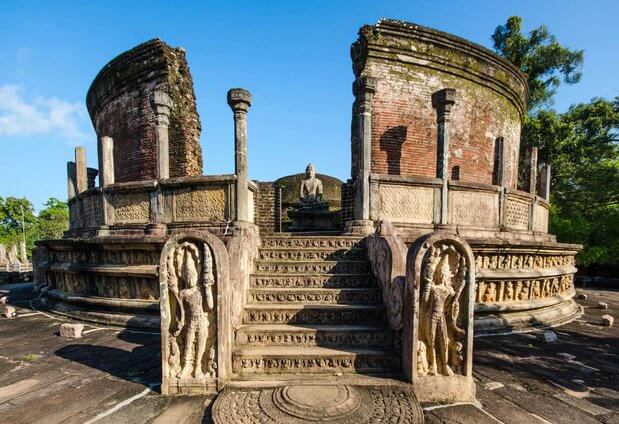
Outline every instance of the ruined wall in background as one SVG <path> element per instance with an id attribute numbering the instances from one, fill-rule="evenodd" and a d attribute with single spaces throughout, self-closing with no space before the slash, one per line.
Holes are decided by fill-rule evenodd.
<path id="1" fill-rule="evenodd" d="M 455 88 L 456 102 L 451 111 L 451 156 L 449 164 L 450 174 L 454 166 L 460 166 L 459 180 L 466 182 L 492 184 L 494 160 L 494 144 L 497 137 L 504 137 L 505 155 L 505 187 L 516 188 L 521 119 L 526 111 L 527 88 L 522 74 L 513 66 L 484 48 L 454 36 L 426 28 L 397 21 L 383 20 L 376 25 L 363 27 L 351 51 L 355 75 L 373 77 L 378 81 L 372 101 L 372 157 L 371 172 L 381 174 L 428 177 L 437 177 L 437 113 L 432 104 L 432 93 L 445 88 Z M 355 179 L 358 157 L 356 119 L 358 106 L 356 102 L 353 106 L 352 145 L 352 175 Z"/>
<path id="2" fill-rule="evenodd" d="M 169 47 L 158 38 L 142 44 L 116 57 L 101 70 L 92 83 L 87 95 L 87 107 L 98 137 L 107 136 L 114 138 L 115 181 L 120 182 L 154 179 L 156 174 L 155 118 L 151 104 L 152 93 L 156 90 L 162 90 L 170 95 L 174 103 L 170 118 L 169 131 L 170 165 L 170 177 L 202 175 L 202 158 L 199 140 L 201 127 L 197 111 L 192 79 L 183 49 Z"/>

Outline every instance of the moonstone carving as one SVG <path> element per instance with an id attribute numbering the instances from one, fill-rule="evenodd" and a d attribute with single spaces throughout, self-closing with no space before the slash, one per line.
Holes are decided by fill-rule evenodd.
<path id="1" fill-rule="evenodd" d="M 178 234 L 170 238 L 163 249 L 160 264 L 160 300 L 162 333 L 162 394 L 199 394 L 216 392 L 223 383 L 230 365 L 225 360 L 230 345 L 229 304 L 229 296 L 221 293 L 226 291 L 228 275 L 228 257 L 222 242 L 212 235 L 197 233 L 193 235 Z"/>
<path id="2" fill-rule="evenodd" d="M 438 232 L 432 235 L 423 237 L 409 250 L 407 257 L 403 336 L 403 366 L 406 376 L 413 384 L 422 401 L 435 402 L 470 401 L 474 399 L 475 388 L 472 375 L 473 312 L 475 288 L 475 263 L 472 251 L 466 241 L 452 233 Z"/>

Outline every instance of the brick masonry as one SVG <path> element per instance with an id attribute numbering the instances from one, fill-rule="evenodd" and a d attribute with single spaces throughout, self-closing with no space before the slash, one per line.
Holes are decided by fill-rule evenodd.
<path id="1" fill-rule="evenodd" d="M 518 70 L 484 48 L 450 35 L 414 25 L 393 21 L 382 21 L 375 25 L 362 28 L 357 42 L 352 47 L 353 68 L 357 77 L 368 76 L 376 78 L 377 86 L 372 102 L 372 155 L 371 172 L 394 175 L 430 177 L 437 177 L 437 115 L 431 100 L 433 93 L 444 88 L 455 88 L 457 100 L 451 111 L 451 132 L 449 174 L 458 166 L 460 181 L 491 184 L 494 168 L 494 147 L 496 138 L 505 137 L 505 186 L 516 188 L 521 119 L 525 110 L 527 90 L 523 77 Z M 359 105 L 353 104 L 352 141 L 352 174 L 355 178 L 358 158 L 356 113 Z"/>
<path id="2" fill-rule="evenodd" d="M 261 235 L 269 235 L 278 230 L 276 226 L 279 221 L 279 217 L 277 205 L 277 188 L 273 182 L 257 182 L 258 186 L 258 191 L 254 205 L 255 210 L 256 224 L 259 227 Z"/>
<path id="3" fill-rule="evenodd" d="M 98 137 L 108 136 L 114 139 L 115 182 L 121 182 L 154 179 L 156 175 L 156 161 L 155 118 L 151 104 L 152 93 L 156 90 L 162 90 L 170 95 L 174 103 L 170 118 L 169 131 L 170 177 L 202 175 L 202 158 L 199 140 L 201 127 L 197 111 L 192 79 L 183 49 L 170 47 L 157 38 L 138 46 L 116 57 L 101 70 L 92 83 L 87 95 L 87 105 L 92 122 Z"/>

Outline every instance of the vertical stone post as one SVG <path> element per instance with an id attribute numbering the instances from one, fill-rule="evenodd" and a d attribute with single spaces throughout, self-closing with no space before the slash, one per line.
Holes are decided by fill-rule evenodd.
<path id="1" fill-rule="evenodd" d="M 111 210 L 110 201 L 106 188 L 110 185 L 114 184 L 115 180 L 114 168 L 113 145 L 113 139 L 110 137 L 104 136 L 100 138 L 100 167 L 99 180 L 102 191 L 102 199 L 103 225 L 99 232 L 99 236 L 109 235 L 109 225 L 113 225 L 113 210 Z"/>
<path id="2" fill-rule="evenodd" d="M 432 103 L 437 112 L 437 125 L 438 143 L 437 150 L 438 154 L 437 167 L 437 174 L 438 178 L 442 179 L 440 225 L 448 225 L 448 187 L 450 150 L 449 146 L 450 136 L 450 116 L 451 108 L 455 103 L 455 89 L 446 88 L 433 94 L 432 99 Z"/>
<path id="3" fill-rule="evenodd" d="M 76 183 L 77 193 L 80 194 L 88 189 L 87 177 L 86 154 L 85 148 L 81 146 L 75 147 L 75 155 L 76 177 Z"/>
<path id="4" fill-rule="evenodd" d="M 77 178 L 76 171 L 76 163 L 70 160 L 67 164 L 67 200 L 70 200 L 75 197 L 77 193 L 76 178 Z"/>
<path id="5" fill-rule="evenodd" d="M 101 167 L 99 175 L 99 182 L 101 187 L 105 187 L 115 183 L 114 169 L 113 146 L 113 139 L 110 137 L 104 136 L 100 138 L 101 152 Z"/>
<path id="6" fill-rule="evenodd" d="M 362 77 L 355 81 L 354 92 L 358 102 L 358 113 L 356 118 L 358 122 L 358 143 L 357 147 L 358 157 L 358 163 L 355 190 L 355 199 L 354 216 L 356 221 L 366 221 L 377 217 L 371 217 L 370 210 L 370 183 L 369 178 L 371 170 L 372 128 L 372 117 L 371 104 L 372 98 L 376 90 L 376 82 L 375 78 L 369 77 Z"/>
<path id="7" fill-rule="evenodd" d="M 8 261 L 6 255 L 6 249 L 4 244 L 0 243 L 0 271 L 7 271 L 8 269 Z"/>
<path id="8" fill-rule="evenodd" d="M 19 260 L 22 266 L 24 266 L 24 270 L 27 271 L 28 269 L 28 263 L 29 263 L 27 255 L 26 243 L 22 240 L 19 243 Z"/>
<path id="9" fill-rule="evenodd" d="M 536 194 L 537 170 L 538 154 L 538 147 L 531 147 L 528 152 L 529 170 L 528 175 L 529 179 L 528 184 L 528 190 L 532 195 Z"/>
<path id="10" fill-rule="evenodd" d="M 227 101 L 233 112 L 234 120 L 235 150 L 235 172 L 236 176 L 235 197 L 235 208 L 236 214 L 235 221 L 249 221 L 248 175 L 247 156 L 247 113 L 252 102 L 252 97 L 250 92 L 241 88 L 235 88 L 228 91 L 227 96 Z"/>
<path id="11" fill-rule="evenodd" d="M 168 130 L 170 114 L 173 106 L 173 102 L 169 95 L 164 91 L 156 90 L 153 94 L 151 102 L 155 116 L 157 153 L 156 177 L 158 181 L 170 178 L 169 165 L 169 132 Z M 159 182 L 156 191 L 151 192 L 151 215 L 152 223 L 148 228 L 147 232 L 151 235 L 165 235 L 165 226 L 162 222 L 164 213 L 164 207 L 163 194 Z"/>
<path id="12" fill-rule="evenodd" d="M 494 179 L 493 184 L 499 186 L 504 187 L 504 137 L 498 137 L 495 141 L 495 150 L 494 173 Z"/>
<path id="13" fill-rule="evenodd" d="M 173 106 L 172 100 L 168 94 L 163 91 L 158 90 L 153 93 L 152 101 L 152 105 L 155 116 L 156 132 L 157 154 L 157 163 L 156 176 L 158 180 L 169 178 L 169 140 L 168 129 L 170 113 Z"/>
<path id="14" fill-rule="evenodd" d="M 540 171 L 539 188 L 539 196 L 545 199 L 545 200 L 549 201 L 550 190 L 551 172 L 551 165 L 548 164 L 544 164 Z"/>

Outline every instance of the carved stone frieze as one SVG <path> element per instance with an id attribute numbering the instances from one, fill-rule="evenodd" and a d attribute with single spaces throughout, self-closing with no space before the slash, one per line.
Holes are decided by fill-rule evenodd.
<path id="1" fill-rule="evenodd" d="M 505 217 L 505 225 L 510 228 L 522 230 L 527 230 L 529 227 L 530 203 L 507 197 L 505 201 L 504 211 Z"/>
<path id="2" fill-rule="evenodd" d="M 94 195 L 90 196 L 85 196 L 82 200 L 84 220 L 84 226 L 91 227 L 98 226 L 103 224 L 103 217 L 102 200 L 101 195 Z"/>
<path id="3" fill-rule="evenodd" d="M 290 288 L 294 287 L 309 288 L 347 288 L 370 287 L 376 287 L 377 285 L 372 276 L 326 275 L 276 276 L 255 275 L 251 277 L 252 286 L 259 288 Z"/>
<path id="4" fill-rule="evenodd" d="M 322 274 L 323 273 L 337 273 L 364 274 L 369 272 L 370 268 L 368 263 L 364 261 L 352 262 L 326 262 L 304 263 L 268 262 L 262 262 L 257 264 L 256 271 L 266 273 L 293 273 L 297 274 L 310 273 Z"/>
<path id="5" fill-rule="evenodd" d="M 296 289 L 286 290 L 266 291 L 260 288 L 259 290 L 249 290 L 249 303 L 324 303 L 347 304 L 376 304 L 382 302 L 380 291 L 375 289 L 359 290 L 316 290 L 306 289 L 302 290 Z"/>
<path id="6" fill-rule="evenodd" d="M 174 216 L 176 221 L 200 221 L 221 222 L 225 221 L 226 197 L 224 188 L 202 187 L 204 188 L 190 188 L 175 190 L 174 195 Z"/>
<path id="7" fill-rule="evenodd" d="M 358 346 L 364 347 L 373 346 L 391 346 L 394 341 L 393 332 L 384 330 L 350 331 L 326 331 L 296 330 L 292 329 L 290 330 L 284 330 L 265 332 L 239 332 L 237 329 L 237 336 L 236 341 L 240 344 L 262 346 L 267 344 L 272 345 L 286 345 L 323 346 L 327 345 Z"/>
<path id="8" fill-rule="evenodd" d="M 474 304 L 475 272 L 473 252 L 467 242 L 455 234 L 444 232 L 437 232 L 432 235 L 423 237 L 412 246 L 407 256 L 403 338 L 403 366 L 406 377 L 412 382 L 421 401 L 469 401 L 474 399 L 474 385 L 472 373 L 473 313 Z"/>
<path id="9" fill-rule="evenodd" d="M 335 260 L 366 260 L 366 255 L 364 251 L 360 249 L 343 249 L 334 251 L 322 250 L 266 250 L 262 249 L 260 253 L 260 259 L 265 260 L 278 261 L 276 260 L 291 261 Z"/>
<path id="10" fill-rule="evenodd" d="M 380 309 L 346 310 L 332 311 L 328 310 L 300 309 L 273 309 L 259 310 L 246 308 L 244 312 L 244 324 L 345 324 L 375 322 L 384 319 L 384 311 Z"/>
<path id="11" fill-rule="evenodd" d="M 362 244 L 361 240 L 357 238 L 333 237 L 329 238 L 323 237 L 318 238 L 314 237 L 301 238 L 301 237 L 288 238 L 280 237 L 268 237 L 263 240 L 263 246 L 266 248 L 290 248 L 327 249 L 331 248 L 334 249 L 351 248 Z"/>
<path id="12" fill-rule="evenodd" d="M 149 222 L 150 216 L 150 197 L 149 193 L 116 193 L 111 196 L 111 200 L 110 202 L 115 212 L 115 222 L 119 224 L 138 223 L 145 223 Z"/>
<path id="13" fill-rule="evenodd" d="M 52 262 L 81 263 L 95 264 L 100 265 L 104 264 L 113 265 L 155 265 L 159 263 L 159 252 L 154 250 L 125 249 L 123 250 L 94 250 L 80 249 L 76 248 L 75 250 L 48 250 L 48 260 Z"/>
<path id="14" fill-rule="evenodd" d="M 120 299 L 156 300 L 159 296 L 157 284 L 157 280 L 153 278 L 122 277 L 118 276 L 103 275 L 67 272 L 54 270 L 50 270 L 45 273 L 45 280 L 48 286 L 66 293 L 91 296 Z"/>
<path id="15" fill-rule="evenodd" d="M 344 353 L 341 355 L 336 355 L 316 357 L 302 357 L 298 358 L 280 357 L 265 357 L 261 356 L 249 357 L 239 355 L 234 357 L 233 362 L 233 371 L 237 373 L 250 374 L 269 374 L 288 373 L 296 371 L 302 373 L 312 372 L 313 373 L 328 373 L 340 371 L 344 372 L 359 371 L 371 372 L 372 371 L 378 371 L 385 372 L 386 370 L 397 371 L 400 369 L 400 362 L 398 356 L 382 355 L 361 355 L 352 356 Z"/>
<path id="16" fill-rule="evenodd" d="M 568 295 L 574 292 L 572 273 L 555 277 L 537 279 L 513 280 L 504 281 L 500 280 L 486 280 L 478 282 L 475 299 L 477 303 L 506 303 L 527 301 L 543 299 L 548 299 L 558 295 Z"/>
<path id="17" fill-rule="evenodd" d="M 575 266 L 575 255 L 549 255 L 522 253 L 476 253 L 475 260 L 477 270 L 483 270 L 536 269 L 551 268 L 569 266 Z"/>
<path id="18" fill-rule="evenodd" d="M 419 223 L 431 224 L 434 219 L 434 189 L 425 187 L 393 186 L 382 184 L 379 187 L 380 205 L 380 218 L 396 222 Z"/>
<path id="19" fill-rule="evenodd" d="M 199 394 L 215 392 L 222 387 L 230 368 L 228 358 L 231 341 L 229 310 L 229 295 L 226 288 L 228 284 L 228 257 L 223 243 L 213 235 L 206 233 L 190 232 L 171 236 L 162 249 L 159 274 L 160 288 L 161 335 L 162 349 L 162 394 Z"/>
<path id="20" fill-rule="evenodd" d="M 450 223 L 456 225 L 465 225 L 479 227 L 492 227 L 498 225 L 498 197 L 497 193 L 455 190 L 449 192 L 449 213 Z"/>
<path id="21" fill-rule="evenodd" d="M 533 230 L 546 233 L 548 230 L 548 215 L 549 213 L 548 208 L 538 203 L 534 206 L 533 226 Z"/>

